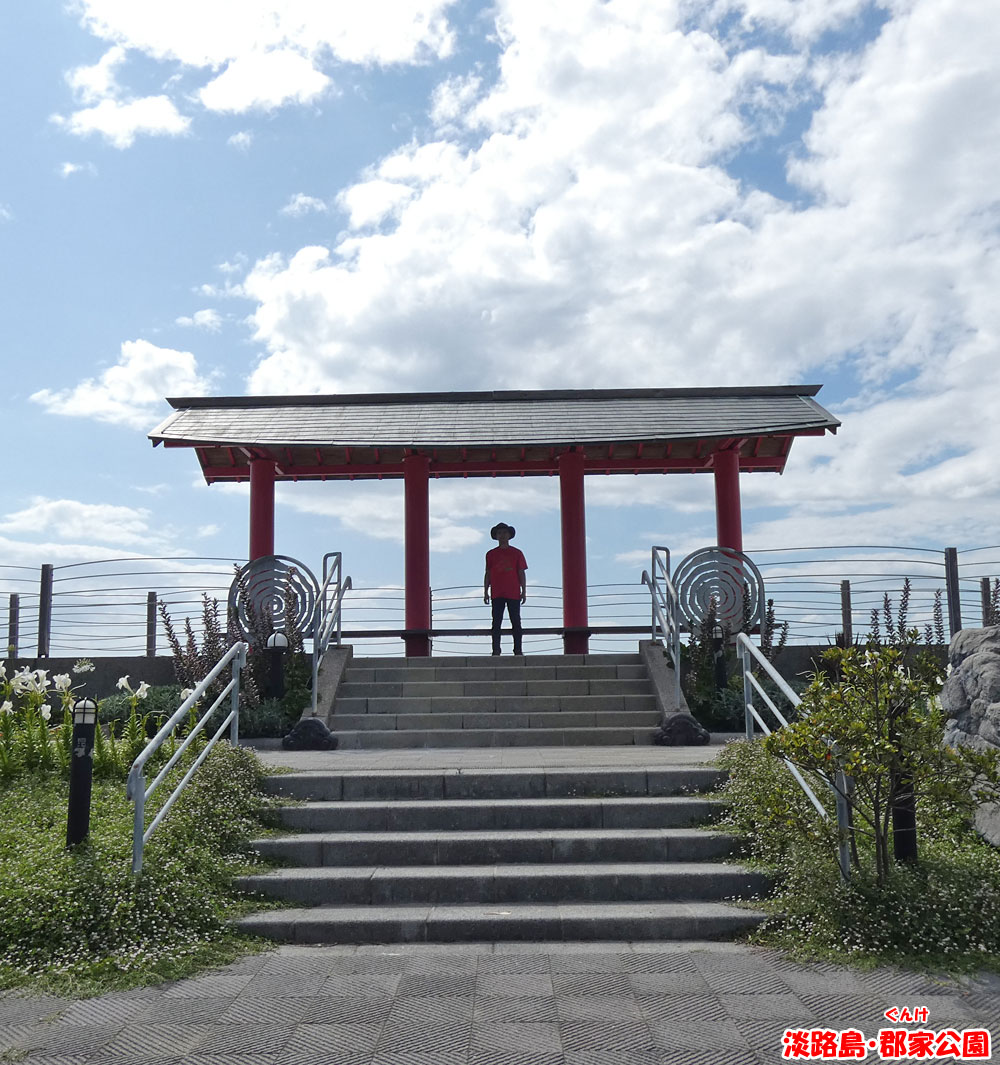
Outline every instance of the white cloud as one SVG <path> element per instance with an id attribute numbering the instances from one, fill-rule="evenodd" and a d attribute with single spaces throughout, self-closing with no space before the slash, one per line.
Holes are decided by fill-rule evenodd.
<path id="1" fill-rule="evenodd" d="M 98 64 L 73 70 L 68 78 L 76 91 L 103 100 L 115 95 L 115 73 L 130 51 L 189 70 L 204 71 L 210 76 L 195 95 L 208 110 L 239 113 L 255 108 L 270 109 L 292 103 L 309 103 L 332 86 L 328 70 L 337 64 L 380 65 L 421 63 L 449 55 L 454 43 L 445 13 L 455 0 L 370 0 L 363 4 L 330 4 L 309 0 L 242 0 L 146 0 L 139 5 L 127 0 L 81 0 L 77 6 L 85 26 L 97 37 L 114 44 Z M 248 144 L 231 138 L 230 143 L 243 148 Z"/>
<path id="2" fill-rule="evenodd" d="M 50 413 L 86 417 L 105 422 L 149 430 L 162 412 L 164 396 L 206 395 L 210 386 L 210 379 L 199 375 L 194 354 L 156 346 L 144 340 L 122 342 L 119 362 L 94 378 L 90 378 L 71 388 L 59 391 L 45 389 L 32 394 L 31 400 L 41 405 Z"/>
<path id="3" fill-rule="evenodd" d="M 303 193 L 296 193 L 281 209 L 281 214 L 293 217 L 300 217 L 312 213 L 326 213 L 330 210 L 328 204 L 321 199 L 309 196 Z"/>
<path id="4" fill-rule="evenodd" d="M 224 71 L 199 91 L 199 98 L 208 111 L 241 112 L 254 108 L 271 110 L 289 102 L 304 103 L 312 101 L 330 86 L 330 78 L 316 69 L 305 55 L 288 49 L 264 52 L 252 52 L 232 60 Z"/>
<path id="5" fill-rule="evenodd" d="M 82 173 L 88 174 L 95 177 L 97 173 L 96 167 L 91 163 L 77 164 L 67 161 L 62 163 L 58 169 L 60 177 L 67 178 L 75 174 Z"/>
<path id="6" fill-rule="evenodd" d="M 54 114 L 53 122 L 75 135 L 84 136 L 94 133 L 100 134 L 116 148 L 123 149 L 131 146 L 138 134 L 178 136 L 186 133 L 190 125 L 190 119 L 180 114 L 172 100 L 163 94 L 121 101 L 107 97 L 94 106 L 79 110 L 66 117 Z"/>
<path id="7" fill-rule="evenodd" d="M 252 145 L 254 138 L 252 133 L 248 131 L 239 131 L 228 138 L 227 144 L 241 151 L 248 151 Z"/>
<path id="8" fill-rule="evenodd" d="M 787 31 L 797 43 L 783 55 L 685 26 L 668 8 L 625 2 L 579 4 L 570 23 L 556 0 L 506 0 L 498 5 L 499 76 L 492 86 L 470 78 L 446 82 L 434 96 L 435 133 L 391 152 L 338 197 L 352 228 L 339 244 L 262 258 L 245 277 L 256 337 L 267 353 L 249 378 L 250 390 L 258 393 L 392 390 L 782 383 L 839 376 L 839 394 L 855 394 L 840 435 L 822 445 L 830 465 L 811 462 L 808 441 L 797 443 L 786 477 L 744 477 L 748 505 L 789 506 L 811 499 L 845 530 L 878 524 L 888 503 L 894 528 L 935 535 L 935 499 L 948 498 L 948 527 L 985 535 L 1000 498 L 994 460 L 1000 435 L 993 409 L 1000 387 L 996 184 L 1000 166 L 1000 23 L 985 8 L 952 0 L 899 0 L 877 38 L 845 59 L 811 54 L 812 41 L 862 12 L 861 3 L 721 2 L 712 6 L 709 29 L 734 12 L 746 25 Z M 732 155 L 779 125 L 812 92 L 817 106 L 807 134 L 793 146 L 787 176 L 807 194 L 803 204 L 785 203 L 726 172 Z M 593 491 L 595 504 L 666 498 L 680 512 L 705 513 L 712 496 L 690 478 L 608 479 Z"/>
<path id="9" fill-rule="evenodd" d="M 147 551 L 161 543 L 161 535 L 151 524 L 151 513 L 147 509 L 109 504 L 92 504 L 73 500 L 36 497 L 24 509 L 5 515 L 0 521 L 0 533 L 6 534 L 54 537 L 59 540 L 77 542 L 88 540 L 120 547 L 140 548 Z"/>
<path id="10" fill-rule="evenodd" d="M 0 203 L 0 224 L 6 223 L 12 221 L 14 217 L 13 209 L 8 204 Z"/>
<path id="11" fill-rule="evenodd" d="M 191 316 L 183 316 L 176 319 L 176 323 L 181 326 L 201 328 L 209 332 L 220 332 L 222 324 L 222 317 L 216 310 L 208 308 L 197 311 Z"/>

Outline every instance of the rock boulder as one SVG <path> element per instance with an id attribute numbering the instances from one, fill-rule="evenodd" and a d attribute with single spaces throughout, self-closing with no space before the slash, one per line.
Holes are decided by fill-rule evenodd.
<path id="1" fill-rule="evenodd" d="M 964 745 L 982 749 L 1000 749 L 1000 625 L 978 629 L 965 629 L 956 634 L 949 649 L 951 672 L 942 689 L 941 704 L 948 718 L 943 741 L 951 746 Z M 983 804 L 976 814 L 976 829 L 995 846 L 1000 846 L 1000 804 Z"/>

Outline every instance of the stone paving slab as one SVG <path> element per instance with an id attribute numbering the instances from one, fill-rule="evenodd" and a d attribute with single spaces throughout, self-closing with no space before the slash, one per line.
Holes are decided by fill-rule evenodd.
<path id="1" fill-rule="evenodd" d="M 797 963 L 774 951 L 728 943 L 574 943 L 570 942 L 319 947 L 289 946 L 238 961 L 222 970 L 179 982 L 77 1002 L 10 992 L 0 994 L 0 1060 L 36 1065 L 426 1065 L 761 1065 L 783 1061 L 781 1037 L 787 1027 L 857 1028 L 869 1038 L 888 1025 L 881 1013 L 890 1006 L 927 1006 L 929 1029 L 985 1027 L 1000 1039 L 1000 977 L 989 974 L 956 980 L 888 969 L 864 973 L 834 965 Z"/>

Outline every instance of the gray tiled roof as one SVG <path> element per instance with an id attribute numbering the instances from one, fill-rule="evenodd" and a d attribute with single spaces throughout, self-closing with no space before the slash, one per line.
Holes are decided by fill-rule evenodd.
<path id="1" fill-rule="evenodd" d="M 837 428 L 840 423 L 813 399 L 820 385 L 747 388 L 547 391 L 281 397 L 212 397 L 170 400 L 176 411 L 149 435 L 153 443 L 212 444 L 252 447 L 308 446 L 387 447 L 523 446 L 646 441 L 781 434 Z"/>

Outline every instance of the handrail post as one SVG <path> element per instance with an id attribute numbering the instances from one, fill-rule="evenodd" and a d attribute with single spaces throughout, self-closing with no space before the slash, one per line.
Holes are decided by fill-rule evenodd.
<path id="1" fill-rule="evenodd" d="M 850 648 L 853 644 L 852 608 L 851 589 L 850 580 L 841 580 L 841 599 L 842 625 L 845 648 Z"/>
<path id="2" fill-rule="evenodd" d="M 956 548 L 945 548 L 944 553 L 944 558 L 949 624 L 949 634 L 952 638 L 962 627 L 960 591 L 958 561 L 958 553 Z"/>
<path id="3" fill-rule="evenodd" d="M 753 740 L 754 724 L 751 708 L 753 704 L 753 691 L 749 676 L 751 665 L 750 656 L 742 642 L 737 644 L 738 650 L 742 667 L 745 725 L 746 740 Z"/>
<path id="4" fill-rule="evenodd" d="M 991 619 L 991 608 L 992 604 L 991 585 L 989 577 L 982 577 L 981 583 L 982 623 L 983 627 L 987 627 L 990 623 Z M 10 597 L 13 601 L 14 596 Z"/>
<path id="5" fill-rule="evenodd" d="M 7 657 L 15 661 L 19 656 L 19 631 L 20 597 L 18 593 L 12 593 L 9 597 L 8 631 Z"/>
<path id="6" fill-rule="evenodd" d="M 235 748 L 239 743 L 239 710 L 240 688 L 240 673 L 246 662 L 245 653 L 241 651 L 233 660 L 232 669 L 233 689 L 231 695 L 231 709 L 233 716 L 230 728 L 230 744 Z"/>
<path id="7" fill-rule="evenodd" d="M 145 774 L 141 771 L 133 770 L 129 777 L 128 786 L 128 795 L 134 802 L 132 871 L 136 875 L 142 870 L 145 826 Z"/>
<path id="8" fill-rule="evenodd" d="M 50 564 L 42 564 L 40 575 L 39 606 L 37 645 L 37 658 L 49 657 L 52 613 L 53 583 L 54 566 Z"/>
<path id="9" fill-rule="evenodd" d="M 157 595 L 155 591 L 148 591 L 147 597 L 146 640 L 146 656 L 151 658 L 156 656 L 157 614 Z"/>

